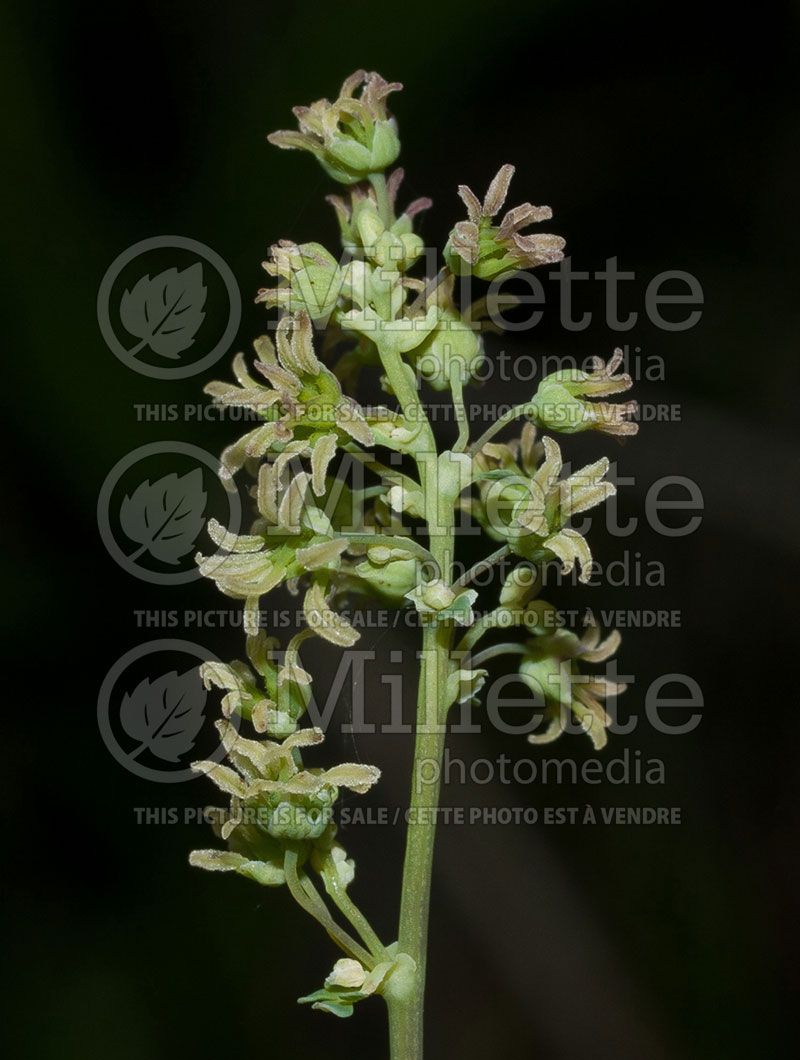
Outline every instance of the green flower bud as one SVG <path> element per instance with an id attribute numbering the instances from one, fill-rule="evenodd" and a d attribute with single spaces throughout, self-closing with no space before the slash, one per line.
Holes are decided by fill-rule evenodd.
<path id="1" fill-rule="evenodd" d="M 403 233 L 399 237 L 403 250 L 400 267 L 404 270 L 410 267 L 424 252 L 424 243 L 421 237 L 415 233 Z"/>
<path id="2" fill-rule="evenodd" d="M 353 209 L 352 220 L 358 233 L 362 247 L 373 248 L 386 231 L 386 227 L 380 217 L 376 203 L 372 198 L 364 196 Z"/>
<path id="3" fill-rule="evenodd" d="M 637 412 L 637 402 L 613 403 L 589 400 L 629 390 L 633 382 L 628 374 L 614 375 L 623 360 L 622 350 L 617 349 L 607 364 L 595 357 L 593 370 L 589 372 L 573 369 L 562 370 L 549 375 L 542 380 L 532 401 L 531 419 L 542 427 L 570 434 L 591 429 L 618 436 L 629 436 L 637 433 L 639 425 L 626 419 Z"/>
<path id="4" fill-rule="evenodd" d="M 394 119 L 389 116 L 385 100 L 391 92 L 403 89 L 400 83 L 388 83 L 378 74 L 358 70 L 343 83 L 339 97 L 332 103 L 325 98 L 305 107 L 295 107 L 293 111 L 298 120 L 299 131 L 279 131 L 269 135 L 269 141 L 280 148 L 305 150 L 315 155 L 325 171 L 336 181 L 348 185 L 357 183 L 373 173 L 382 172 L 396 160 L 401 148 Z M 354 98 L 354 93 L 362 85 L 360 98 Z"/>
<path id="5" fill-rule="evenodd" d="M 267 824 L 269 835 L 278 840 L 311 840 L 319 838 L 326 830 L 330 821 L 330 809 L 336 797 L 336 789 L 327 789 L 334 794 L 323 797 L 324 788 L 318 795 L 304 799 L 283 799 L 277 802 L 270 815 Z"/>
<path id="6" fill-rule="evenodd" d="M 436 328 L 416 350 L 414 356 L 416 368 L 433 389 L 441 391 L 449 388 L 456 375 L 465 384 L 479 369 L 483 360 L 483 349 L 480 337 L 455 313 L 443 314 Z"/>
<path id="7" fill-rule="evenodd" d="M 358 186 L 351 191 L 349 204 L 340 196 L 333 195 L 326 197 L 336 211 L 344 248 L 357 259 L 365 259 L 374 264 L 398 274 L 406 271 L 424 252 L 424 244 L 420 237 L 413 233 L 413 218 L 432 204 L 429 198 L 420 198 L 410 203 L 400 215 L 387 226 L 379 210 L 374 188 Z M 395 216 L 397 194 L 404 175 L 402 169 L 395 169 L 386 181 L 386 192 L 390 207 L 390 216 Z M 347 277 L 345 281 L 346 292 L 355 286 L 358 294 L 366 289 L 363 279 L 353 284 L 354 277 Z M 359 305 L 365 305 L 364 296 L 352 299 Z M 393 312 L 400 310 L 397 304 Z"/>
<path id="8" fill-rule="evenodd" d="M 292 312 L 305 311 L 312 320 L 328 319 L 336 307 L 342 288 L 343 276 L 336 259 L 319 243 L 309 243 L 297 245 L 285 239 L 270 248 L 270 259 L 261 265 L 269 275 L 278 277 L 285 282 L 274 289 L 260 289 L 256 297 L 256 302 L 264 302 L 268 307 L 279 306 Z"/>
<path id="9" fill-rule="evenodd" d="M 383 547 L 375 547 L 368 550 L 366 559 L 355 566 L 352 573 L 373 592 L 391 602 L 400 603 L 416 584 L 419 576 L 417 559 L 408 559 L 408 553 L 398 549 L 390 549 Z"/>
<path id="10" fill-rule="evenodd" d="M 357 256 L 363 256 L 372 263 L 398 274 L 407 270 L 423 252 L 424 245 L 420 237 L 410 230 L 411 220 L 405 213 L 388 228 L 381 217 L 373 194 L 364 194 L 360 192 L 353 194 L 352 212 L 348 211 L 340 199 L 334 200 L 340 220 L 345 248 Z M 424 208 L 425 200 L 421 200 L 423 205 L 415 204 L 417 209 Z"/>
<path id="11" fill-rule="evenodd" d="M 423 622 L 451 622 L 457 625 L 470 625 L 474 619 L 472 607 L 477 598 L 477 592 L 472 589 L 460 589 L 456 592 L 440 579 L 436 579 L 417 586 L 410 592 L 406 594 L 408 599 L 412 601 Z"/>
<path id="12" fill-rule="evenodd" d="M 370 172 L 379 172 L 385 170 L 395 162 L 400 152 L 400 143 L 394 118 L 387 120 L 379 120 L 375 122 L 370 149 L 371 153 L 370 162 Z"/>

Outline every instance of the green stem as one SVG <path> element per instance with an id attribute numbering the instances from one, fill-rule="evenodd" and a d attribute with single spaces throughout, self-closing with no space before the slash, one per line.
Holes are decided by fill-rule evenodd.
<path id="1" fill-rule="evenodd" d="M 456 442 L 453 451 L 459 453 L 465 450 L 469 441 L 469 424 L 463 397 L 463 391 L 464 383 L 460 372 L 457 367 L 451 382 L 451 389 L 455 413 L 459 428 Z"/>
<path id="2" fill-rule="evenodd" d="M 401 406 L 403 414 L 411 427 L 421 425 L 424 443 L 419 449 L 420 453 L 435 455 L 437 451 L 435 439 L 429 421 L 419 397 L 416 380 L 413 371 L 397 352 L 381 349 L 380 336 L 374 339 L 378 348 L 381 361 L 388 380 Z M 425 465 L 418 461 L 421 477 L 424 473 Z"/>
<path id="3" fill-rule="evenodd" d="M 284 870 L 288 889 L 297 903 L 324 928 L 331 939 L 349 956 L 360 961 L 364 966 L 371 969 L 376 964 L 373 956 L 335 922 L 320 896 L 307 876 L 298 869 L 298 853 L 290 848 L 285 851 L 284 860 Z"/>
<path id="4" fill-rule="evenodd" d="M 436 275 L 428 279 L 425 286 L 415 299 L 409 308 L 416 309 L 426 306 L 431 297 L 450 274 L 450 270 L 447 266 L 443 266 Z"/>
<path id="5" fill-rule="evenodd" d="M 441 768 L 445 739 L 445 691 L 450 664 L 451 628 L 446 624 L 430 624 L 424 629 L 421 670 L 418 691 L 416 732 L 399 926 L 398 950 L 411 958 L 416 968 L 409 988 L 386 996 L 389 1013 L 391 1060 L 423 1060 L 423 1014 L 431 877 Z M 419 399 L 415 377 L 398 353 L 382 348 L 377 339 L 379 355 L 390 384 L 409 423 L 420 425 L 421 431 L 414 455 L 422 488 L 430 551 L 446 584 L 452 580 L 455 496 L 439 487 L 436 443 L 432 428 Z"/>
<path id="6" fill-rule="evenodd" d="M 324 866 L 321 875 L 325 889 L 331 899 L 343 915 L 358 933 L 376 959 L 381 960 L 387 959 L 386 949 L 369 922 L 366 916 L 356 905 L 348 894 L 346 889 L 339 881 L 335 867 Z"/>
<path id="7" fill-rule="evenodd" d="M 431 879 L 442 760 L 444 751 L 446 708 L 442 707 L 450 662 L 451 630 L 447 624 L 432 624 L 424 628 L 421 671 L 418 690 L 416 732 L 402 889 L 398 949 L 412 958 L 416 966 L 412 988 L 400 997 L 387 997 L 389 1013 L 391 1060 L 423 1060 L 423 1017 Z M 429 489 L 426 493 L 426 516 L 431 532 L 430 548 L 448 582 L 452 573 L 454 498 Z"/>
<path id="8" fill-rule="evenodd" d="M 480 451 L 483 447 L 488 442 L 508 424 L 523 416 L 529 415 L 532 409 L 532 402 L 528 401 L 512 407 L 492 424 L 469 448 L 469 454 L 473 456 Z"/>
<path id="9" fill-rule="evenodd" d="M 456 653 L 461 654 L 470 651 L 485 633 L 497 627 L 503 614 L 510 610 L 518 613 L 521 622 L 523 614 L 523 608 L 511 609 L 504 607 L 499 607 L 482 615 L 466 632 L 456 646 Z M 518 625 L 518 621 L 514 621 L 508 625 Z"/>
<path id="10" fill-rule="evenodd" d="M 502 546 L 487 557 L 463 573 L 452 585 L 453 589 L 466 587 L 471 582 L 481 574 L 489 570 L 497 563 L 510 554 L 510 550 L 508 546 Z"/>
<path id="11" fill-rule="evenodd" d="M 499 656 L 510 654 L 524 654 L 528 650 L 525 645 L 517 642 L 504 642 L 490 647 L 483 650 L 473 657 L 470 661 L 471 668 L 477 667 Z"/>

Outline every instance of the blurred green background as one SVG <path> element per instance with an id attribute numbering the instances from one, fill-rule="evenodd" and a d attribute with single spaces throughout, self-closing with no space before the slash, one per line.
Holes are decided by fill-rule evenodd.
<path id="1" fill-rule="evenodd" d="M 502 161 L 518 165 L 511 197 L 550 203 L 577 267 L 595 271 L 612 255 L 634 273 L 622 306 L 641 310 L 646 280 L 664 269 L 688 269 L 703 283 L 706 304 L 700 325 L 677 335 L 641 322 L 622 339 L 666 361 L 666 381 L 636 396 L 681 407 L 681 422 L 650 424 L 619 455 L 622 473 L 637 477 L 620 506 L 642 524 L 634 539 L 598 538 L 596 551 L 607 562 L 627 547 L 666 564 L 666 586 L 594 589 L 604 607 L 680 608 L 681 628 L 630 632 L 623 645 L 623 667 L 638 678 L 624 705 L 640 712 L 644 688 L 663 672 L 689 673 L 704 690 L 704 721 L 690 737 L 662 737 L 645 726 L 609 747 L 664 759 L 668 778 L 661 788 L 451 788 L 445 798 L 456 805 L 680 805 L 680 827 L 443 828 L 435 881 L 429 1013 L 430 1057 L 597 1058 L 782 1056 L 795 1022 L 788 1002 L 797 979 L 797 808 L 794 569 L 798 559 L 797 440 L 793 402 L 798 330 L 797 5 L 769 2 L 745 13 L 711 3 L 532 2 L 299 5 L 237 0 L 224 5 L 144 1 L 107 6 L 46 1 L 3 11 L 6 126 L 3 279 L 7 398 L 5 635 L 8 651 L 5 792 L 7 1013 L 1 1022 L 14 1057 L 48 1060 L 284 1055 L 385 1057 L 381 1004 L 363 1005 L 349 1024 L 296 1008 L 292 999 L 317 987 L 335 954 L 282 893 L 188 871 L 186 851 L 209 840 L 202 826 L 137 827 L 133 807 L 200 803 L 211 796 L 192 784 L 160 789 L 125 772 L 102 746 L 95 719 L 96 692 L 111 663 L 142 640 L 133 610 L 221 606 L 210 584 L 168 589 L 135 581 L 115 565 L 98 541 L 94 504 L 111 465 L 137 446 L 170 437 L 218 451 L 232 436 L 224 424 L 137 423 L 135 403 L 196 402 L 208 377 L 163 383 L 134 374 L 109 353 L 98 331 L 94 300 L 107 265 L 127 246 L 155 234 L 180 233 L 210 245 L 230 264 L 244 294 L 239 349 L 263 329 L 263 309 L 252 304 L 267 246 L 280 237 L 336 243 L 326 179 L 310 159 L 267 147 L 264 133 L 291 125 L 289 106 L 327 95 L 358 65 L 406 83 L 392 105 L 400 123 L 408 197 L 430 193 L 436 204 L 421 231 L 438 246 L 462 211 L 454 190 L 463 181 L 482 191 Z M 403 835 L 394 829 L 353 829 L 345 837 L 360 863 L 356 895 L 389 936 L 396 906 Z M 664 538 L 645 524 L 646 488 L 665 474 L 697 480 L 706 499 L 702 528 L 687 538 Z M 564 334 L 551 312 L 532 334 L 495 342 L 518 352 L 608 353 L 617 340 L 602 324 L 599 288 L 589 284 L 579 307 L 597 312 L 589 330 Z M 354 751 L 385 768 L 383 803 L 403 802 L 408 742 L 363 739 Z M 524 739 L 488 732 L 452 740 L 454 755 L 528 757 Z M 369 703 L 377 705 L 388 642 L 376 635 Z M 237 631 L 207 632 L 208 645 L 224 659 L 239 651 Z M 518 400 L 513 385 L 496 384 L 477 399 Z M 579 438 L 571 452 L 593 459 L 609 446 Z M 589 754 L 576 737 L 563 756 Z M 569 602 L 598 603 L 583 589 Z"/>

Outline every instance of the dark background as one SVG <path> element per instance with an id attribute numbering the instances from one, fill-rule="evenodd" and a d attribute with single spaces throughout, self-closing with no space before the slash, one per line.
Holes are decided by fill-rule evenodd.
<path id="1" fill-rule="evenodd" d="M 619 455 L 622 473 L 637 476 L 620 507 L 643 523 L 634 539 L 592 539 L 606 562 L 627 547 L 666 564 L 666 587 L 581 590 L 567 600 L 612 607 L 681 609 L 681 628 L 629 633 L 622 665 L 638 679 L 624 706 L 640 713 L 645 687 L 666 671 L 690 674 L 704 690 L 704 721 L 690 737 L 662 737 L 645 726 L 609 745 L 665 760 L 664 787 L 450 787 L 445 798 L 456 805 L 661 805 L 682 807 L 680 827 L 443 828 L 434 884 L 429 1016 L 429 1057 L 777 1057 L 796 1022 L 787 1002 L 797 978 L 796 608 L 798 444 L 794 429 L 798 235 L 797 7 L 773 2 L 740 11 L 722 4 L 585 2 L 291 5 L 239 0 L 223 5 L 143 1 L 100 8 L 79 1 L 17 6 L 3 15 L 6 191 L 3 268 L 7 445 L 4 470 L 6 663 L 4 841 L 7 859 L 5 1031 L 18 1058 L 146 1060 L 188 1055 L 386 1056 L 381 1004 L 363 1005 L 348 1024 L 295 1008 L 293 999 L 319 985 L 335 954 L 282 892 L 262 892 L 246 881 L 189 872 L 185 852 L 209 841 L 202 826 L 136 827 L 133 807 L 204 802 L 198 784 L 159 789 L 126 773 L 102 746 L 94 719 L 97 688 L 114 660 L 152 634 L 136 629 L 134 609 L 218 607 L 220 599 L 208 583 L 170 590 L 135 581 L 113 563 L 98 540 L 94 504 L 104 476 L 118 459 L 139 445 L 171 437 L 218 451 L 233 435 L 225 425 L 136 423 L 134 403 L 195 402 L 207 377 L 164 383 L 131 373 L 106 350 L 94 316 L 98 283 L 116 254 L 142 238 L 174 231 L 209 244 L 229 263 L 244 293 L 239 348 L 263 328 L 263 310 L 251 303 L 267 246 L 279 237 L 337 242 L 324 177 L 310 159 L 265 146 L 264 133 L 291 125 L 289 106 L 331 93 L 359 65 L 406 83 L 393 108 L 400 122 L 408 195 L 431 194 L 436 204 L 422 231 L 439 245 L 462 212 L 454 188 L 464 180 L 481 192 L 503 160 L 518 165 L 512 199 L 551 203 L 576 267 L 596 270 L 612 255 L 635 273 L 622 306 L 641 310 L 645 282 L 662 269 L 688 269 L 703 283 L 706 307 L 699 326 L 675 335 L 641 322 L 622 339 L 665 359 L 666 382 L 637 392 L 641 399 L 681 405 L 681 422 L 649 425 Z M 355 895 L 389 937 L 397 904 L 402 835 L 368 827 L 344 836 L 360 863 Z M 706 502 L 701 530 L 683 539 L 660 537 L 643 520 L 647 487 L 675 473 L 698 481 Z M 607 353 L 618 339 L 601 323 L 568 335 L 549 314 L 541 328 L 512 342 L 518 352 Z M 385 768 L 385 786 L 373 803 L 402 804 L 409 749 L 405 740 L 365 741 L 355 751 Z M 451 745 L 465 758 L 530 755 L 525 739 L 489 732 Z M 239 651 L 237 632 L 207 632 L 210 648 L 226 659 Z M 577 439 L 571 453 L 593 459 L 615 445 L 601 438 Z M 547 752 L 585 757 L 588 742 L 575 737 Z M 496 386 L 478 398 L 517 399 L 513 386 Z M 602 308 L 594 284 L 581 308 Z M 353 755 L 347 738 L 330 752 Z"/>

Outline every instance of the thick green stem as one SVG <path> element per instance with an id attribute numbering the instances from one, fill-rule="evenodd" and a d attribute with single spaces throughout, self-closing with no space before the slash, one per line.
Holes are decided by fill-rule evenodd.
<path id="1" fill-rule="evenodd" d="M 442 762 L 445 740 L 446 709 L 443 705 L 449 665 L 451 630 L 447 624 L 432 624 L 424 629 L 421 668 L 417 702 L 416 737 L 412 774 L 399 929 L 399 951 L 411 957 L 416 965 L 413 988 L 403 997 L 388 998 L 390 1033 L 391 1060 L 423 1060 L 423 1019 L 431 880 Z M 431 484 L 427 498 L 427 517 L 431 532 L 430 547 L 446 579 L 451 577 L 453 552 L 453 498 L 436 491 Z"/>
<path id="2" fill-rule="evenodd" d="M 391 1060 L 423 1060 L 423 1015 L 431 877 L 442 760 L 445 740 L 445 691 L 450 662 L 451 626 L 432 622 L 424 631 L 417 705 L 416 736 L 412 773 L 398 940 L 398 951 L 414 960 L 415 970 L 410 988 L 386 994 L 389 1011 Z M 398 353 L 381 348 L 380 338 L 375 339 L 386 375 L 409 423 L 421 426 L 415 457 L 425 503 L 425 515 L 429 536 L 429 549 L 445 585 L 452 580 L 454 534 L 454 507 L 459 487 L 446 484 L 439 462 L 435 438 L 417 392 L 415 378 Z"/>
<path id="3" fill-rule="evenodd" d="M 443 663 L 447 663 L 447 645 L 441 643 L 441 632 L 434 627 L 425 632 L 417 711 L 417 728 L 402 891 L 399 938 L 399 950 L 412 958 L 416 965 L 413 990 L 407 998 L 389 1001 L 391 1060 L 423 1060 L 423 1020 L 431 878 L 442 760 L 445 738 L 443 719 L 438 709 L 439 689 L 444 687 Z"/>

